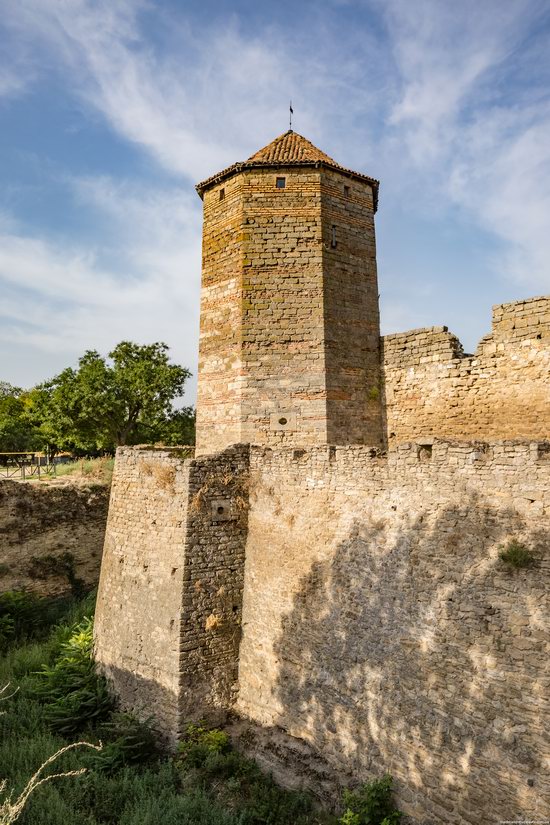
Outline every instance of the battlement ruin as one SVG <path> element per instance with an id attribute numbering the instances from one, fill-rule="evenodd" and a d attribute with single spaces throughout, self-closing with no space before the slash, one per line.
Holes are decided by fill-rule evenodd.
<path id="1" fill-rule="evenodd" d="M 124 706 L 154 720 L 165 741 L 175 743 L 190 718 L 228 725 L 241 745 L 286 784 L 309 787 L 330 805 L 341 787 L 390 772 L 395 777 L 398 803 L 412 822 L 484 825 L 500 820 L 550 818 L 548 575 L 550 571 L 550 297 L 494 306 L 492 330 L 469 356 L 445 326 L 380 337 L 374 229 L 378 182 L 344 168 L 295 133 L 287 133 L 243 163 L 233 165 L 198 186 L 205 208 L 204 251 L 196 457 L 183 448 L 121 448 L 117 451 L 96 616 L 96 657 Z M 515 570 L 500 557 L 511 541 L 527 549 L 532 564 Z"/>

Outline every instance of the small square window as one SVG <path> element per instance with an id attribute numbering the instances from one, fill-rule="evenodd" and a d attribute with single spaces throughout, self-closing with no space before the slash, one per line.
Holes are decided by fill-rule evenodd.
<path id="1" fill-rule="evenodd" d="M 351 196 L 350 195 L 350 186 L 346 185 L 344 185 L 344 195 L 347 197 Z"/>
<path id="2" fill-rule="evenodd" d="M 286 186 L 286 178 L 284 177 L 277 177 L 276 180 L 276 188 L 281 189 L 285 188 Z"/>
<path id="3" fill-rule="evenodd" d="M 224 199 L 225 197 L 225 189 L 223 188 L 222 187 L 219 191 L 219 199 L 220 201 Z"/>

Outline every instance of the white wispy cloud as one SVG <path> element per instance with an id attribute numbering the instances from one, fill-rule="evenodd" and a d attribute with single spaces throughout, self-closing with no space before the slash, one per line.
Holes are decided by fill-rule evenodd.
<path id="1" fill-rule="evenodd" d="M 158 338 L 159 322 L 180 361 L 195 364 L 200 240 L 200 205 L 189 185 L 234 161 L 243 158 L 284 129 L 288 98 L 295 100 L 297 128 L 345 163 L 380 176 L 389 198 L 381 207 L 391 212 L 391 199 L 408 197 L 414 210 L 459 211 L 501 242 L 493 269 L 523 284 L 527 294 L 550 288 L 550 242 L 546 216 L 550 214 L 550 119 L 547 54 L 536 32 L 548 4 L 532 0 L 443 3 L 438 0 L 376 0 L 333 2 L 299 26 L 243 30 L 236 12 L 198 28 L 182 15 L 167 19 L 163 46 L 146 35 L 150 14 L 167 17 L 158 3 L 146 0 L 22 0 L 4 5 L 3 20 L 16 45 L 18 71 L 0 75 L 0 87 L 17 94 L 38 78 L 37 71 L 53 73 L 85 111 L 98 116 L 121 138 L 140 148 L 172 177 L 173 185 L 148 186 L 104 176 L 67 179 L 67 196 L 95 214 L 97 243 L 45 235 L 12 221 L 0 225 L 0 276 L 10 293 L 2 308 L 10 321 L 0 329 L 6 340 L 35 342 L 37 347 L 77 352 L 90 345 L 104 349 L 122 338 Z M 376 28 L 342 28 L 340 9 L 372 10 L 386 26 L 384 39 Z M 33 310 L 22 312 L 11 292 L 18 288 L 33 291 Z M 387 311 L 396 324 L 409 317 L 405 298 Z M 45 319 L 61 305 L 66 308 L 54 331 Z M 24 316 L 34 322 L 23 329 Z"/>
<path id="2" fill-rule="evenodd" d="M 550 290 L 550 240 L 547 217 L 550 213 L 550 95 L 547 84 L 549 66 L 539 65 L 542 56 L 535 42 L 522 51 L 526 38 L 549 9 L 536 0 L 519 0 L 505 4 L 465 2 L 453 5 L 424 0 L 411 4 L 403 0 L 389 0 L 385 7 L 402 90 L 392 108 L 388 121 L 395 131 L 393 141 L 404 148 L 410 162 L 422 172 L 422 186 L 441 206 L 457 204 L 480 225 L 502 240 L 501 252 L 495 256 L 494 265 L 504 275 L 525 284 L 526 290 L 545 291 Z M 537 52 L 538 62 L 529 61 L 529 47 Z M 526 81 L 523 86 L 514 84 L 515 73 Z"/>
<path id="3" fill-rule="evenodd" d="M 109 220 L 114 247 L 109 249 L 109 240 L 95 250 L 64 239 L 55 243 L 47 238 L 33 237 L 13 220 L 0 221 L 0 279 L 2 290 L 0 340 L 11 347 L 23 344 L 56 354 L 78 353 L 93 347 L 105 352 L 121 339 L 148 341 L 163 339 L 173 344 L 173 358 L 195 369 L 200 262 L 200 212 L 184 197 L 169 190 L 143 190 L 133 184 L 104 179 L 70 179 L 69 186 L 87 208 L 96 209 Z M 102 261 L 111 258 L 116 262 L 112 269 Z"/>

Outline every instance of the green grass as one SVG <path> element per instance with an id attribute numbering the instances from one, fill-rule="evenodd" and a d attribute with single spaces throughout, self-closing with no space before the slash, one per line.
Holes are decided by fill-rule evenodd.
<path id="1" fill-rule="evenodd" d="M 105 743 L 104 752 L 70 751 L 55 766 L 55 772 L 74 770 L 86 765 L 89 771 L 81 777 L 57 779 L 38 788 L 31 797 L 18 823 L 25 825 L 161 825 L 334 825 L 336 819 L 328 814 L 316 812 L 307 796 L 282 790 L 252 762 L 231 749 L 223 734 L 193 728 L 178 756 L 174 758 L 158 754 L 142 730 L 130 717 L 110 713 L 107 720 L 83 721 L 76 738 L 97 742 L 100 736 Z M 86 622 L 81 620 L 90 613 L 91 602 L 66 602 L 60 625 L 59 607 L 49 615 L 49 628 L 33 626 L 12 640 L 11 646 L 0 659 L 0 687 L 9 682 L 18 692 L 0 705 L 0 777 L 8 780 L 7 788 L 19 792 L 34 772 L 45 760 L 72 740 L 56 732 L 48 722 L 48 691 L 44 691 L 44 673 L 58 672 L 71 649 L 88 650 Z M 56 677 L 54 683 L 55 701 L 59 702 L 64 683 Z M 78 634 L 74 634 L 74 624 L 79 623 Z"/>
<path id="2" fill-rule="evenodd" d="M 84 479 L 93 483 L 109 485 L 111 483 L 115 459 L 106 455 L 105 457 L 86 459 L 80 459 L 66 463 L 59 463 L 55 465 L 55 473 L 51 475 L 42 470 L 40 476 L 37 474 L 31 475 L 27 473 L 24 480 L 20 474 L 11 477 L 11 480 L 22 481 L 29 483 L 47 483 L 52 479 L 67 477 L 72 477 L 76 479 Z"/>
<path id="3" fill-rule="evenodd" d="M 81 459 L 68 463 L 61 463 L 56 465 L 56 473 L 55 477 L 72 476 L 87 479 L 101 483 L 110 483 L 112 476 L 114 465 L 114 458 L 108 457 L 100 457 L 102 458 L 85 459 Z"/>

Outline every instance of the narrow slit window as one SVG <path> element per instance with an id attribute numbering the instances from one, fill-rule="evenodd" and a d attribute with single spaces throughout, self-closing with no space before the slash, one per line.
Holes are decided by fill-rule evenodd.
<path id="1" fill-rule="evenodd" d="M 344 185 L 344 195 L 347 197 L 351 196 L 350 195 L 350 186 L 348 185 Z"/>
<path id="2" fill-rule="evenodd" d="M 336 248 L 337 246 L 336 231 L 336 225 L 332 225 L 331 230 L 331 248 Z"/>
<path id="3" fill-rule="evenodd" d="M 222 187 L 219 191 L 219 199 L 220 201 L 224 199 L 225 197 L 225 189 L 223 188 Z"/>
<path id="4" fill-rule="evenodd" d="M 286 178 L 284 177 L 277 177 L 276 180 L 276 188 L 280 189 L 284 189 L 286 186 Z"/>

